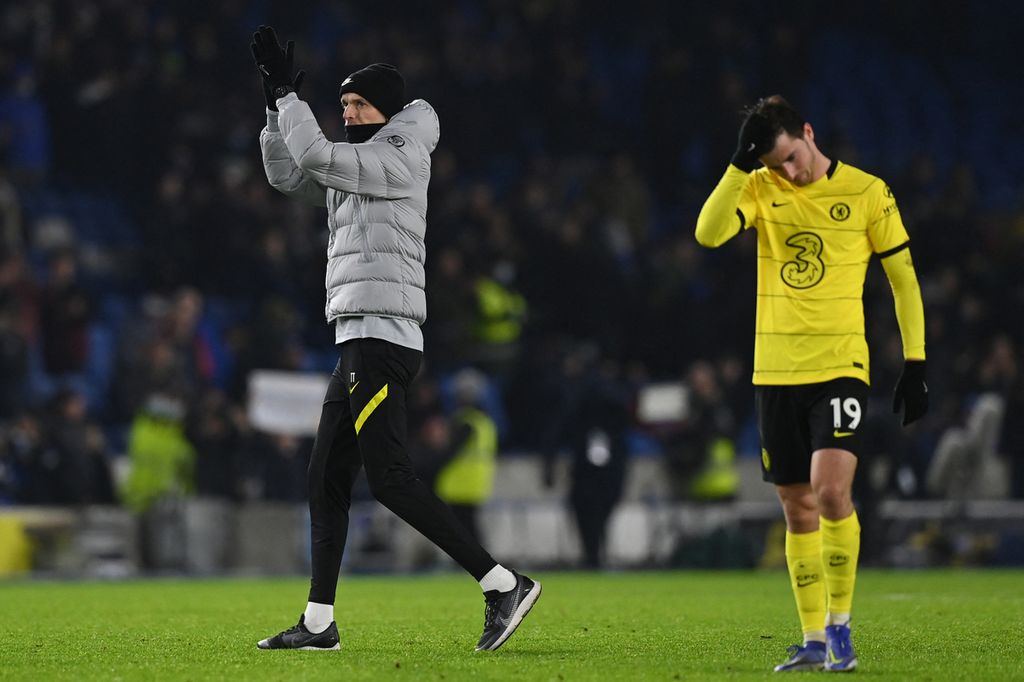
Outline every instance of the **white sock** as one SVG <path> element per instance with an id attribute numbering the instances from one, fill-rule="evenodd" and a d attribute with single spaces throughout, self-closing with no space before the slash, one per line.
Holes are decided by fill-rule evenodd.
<path id="1" fill-rule="evenodd" d="M 804 643 L 805 645 L 811 642 L 825 643 L 826 639 L 825 631 L 823 630 L 817 630 L 809 631 L 804 633 Z"/>
<path id="2" fill-rule="evenodd" d="M 512 572 L 505 568 L 501 564 L 497 564 L 478 582 L 484 592 L 494 591 L 505 592 L 509 591 L 515 588 L 516 584 L 516 579 Z"/>
<path id="3" fill-rule="evenodd" d="M 324 631 L 334 620 L 334 609 L 333 605 L 312 602 L 308 602 L 304 614 L 304 626 L 312 633 L 319 633 Z"/>
<path id="4" fill-rule="evenodd" d="M 837 613 L 829 612 L 827 616 L 826 625 L 849 625 L 851 618 L 849 612 L 843 613 Z"/>

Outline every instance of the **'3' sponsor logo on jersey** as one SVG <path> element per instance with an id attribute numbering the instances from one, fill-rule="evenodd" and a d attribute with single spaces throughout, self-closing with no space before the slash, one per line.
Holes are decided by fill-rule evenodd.
<path id="1" fill-rule="evenodd" d="M 801 232 L 790 236 L 784 243 L 796 250 L 793 260 L 785 262 L 781 268 L 780 275 L 783 281 L 787 286 L 797 289 L 806 289 L 814 286 L 820 282 L 824 274 L 825 266 L 821 258 L 823 251 L 823 241 L 817 234 L 810 232 Z"/>

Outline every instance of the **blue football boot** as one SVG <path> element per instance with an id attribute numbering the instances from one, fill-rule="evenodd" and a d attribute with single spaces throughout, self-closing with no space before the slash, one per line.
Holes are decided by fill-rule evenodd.
<path id="1" fill-rule="evenodd" d="M 852 645 L 850 627 L 846 625 L 830 625 L 826 627 L 826 639 L 827 655 L 825 661 L 825 670 L 830 671 L 842 672 L 853 671 L 857 665 L 857 658 Z"/>
<path id="2" fill-rule="evenodd" d="M 826 643 L 811 640 L 803 645 L 792 645 L 788 647 L 787 652 L 790 656 L 788 660 L 774 668 L 774 672 L 792 672 L 817 671 L 823 668 L 826 658 Z"/>

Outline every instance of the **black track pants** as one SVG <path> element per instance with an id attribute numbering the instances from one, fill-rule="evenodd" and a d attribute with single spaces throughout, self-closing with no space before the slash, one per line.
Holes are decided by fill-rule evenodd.
<path id="1" fill-rule="evenodd" d="M 368 338 L 348 341 L 340 345 L 341 357 L 327 389 L 308 472 L 312 551 L 312 573 L 309 601 L 333 605 L 348 527 L 352 488 L 360 466 L 365 467 L 368 483 L 376 499 L 442 549 L 478 581 L 497 564 L 458 520 L 453 513 L 416 475 L 407 452 L 407 390 L 419 367 L 422 353 L 386 341 Z"/>

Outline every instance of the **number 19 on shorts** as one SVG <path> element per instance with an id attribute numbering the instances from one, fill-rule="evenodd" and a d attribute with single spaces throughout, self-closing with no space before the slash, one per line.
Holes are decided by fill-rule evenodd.
<path id="1" fill-rule="evenodd" d="M 833 414 L 833 425 L 836 430 L 844 429 L 843 421 L 844 416 L 849 420 L 844 428 L 850 431 L 854 431 L 861 421 L 862 413 L 861 407 L 859 401 L 855 398 L 851 397 L 844 399 L 838 397 L 830 399 L 829 403 L 832 408 Z"/>

